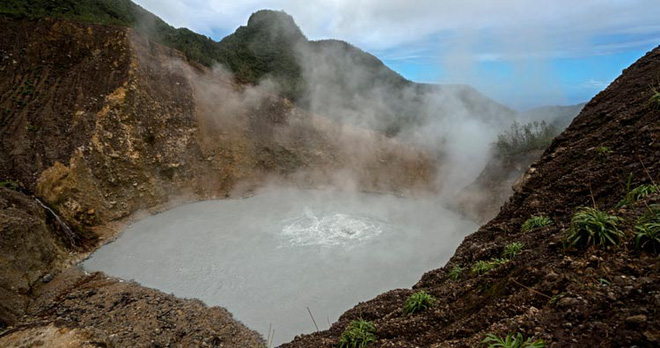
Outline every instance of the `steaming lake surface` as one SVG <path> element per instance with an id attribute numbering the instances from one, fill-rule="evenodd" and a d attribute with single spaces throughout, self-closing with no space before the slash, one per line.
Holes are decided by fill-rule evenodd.
<path id="1" fill-rule="evenodd" d="M 186 205 L 144 219 L 129 226 L 117 240 L 101 248 L 82 264 L 87 271 L 99 271 L 182 297 L 202 299 L 206 304 L 225 307 L 239 320 L 266 337 L 271 323 L 275 332 L 274 343 L 278 344 L 292 340 L 295 335 L 313 332 L 315 328 L 307 310 L 309 306 L 320 329 L 328 329 L 328 321 L 333 322 L 346 310 L 387 290 L 413 286 L 425 272 L 444 265 L 464 236 L 476 230 L 477 225 L 444 208 L 439 201 L 399 198 L 395 196 L 307 190 L 281 189 L 266 192 L 246 199 L 205 201 Z"/>

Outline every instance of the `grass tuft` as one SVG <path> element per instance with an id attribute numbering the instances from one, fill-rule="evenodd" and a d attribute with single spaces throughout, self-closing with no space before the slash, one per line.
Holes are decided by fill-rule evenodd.
<path id="1" fill-rule="evenodd" d="M 463 269 L 463 268 L 458 265 L 454 265 L 456 266 L 453 266 L 448 275 L 451 280 L 457 281 L 460 277 L 462 273 Z"/>
<path id="2" fill-rule="evenodd" d="M 521 333 L 515 334 L 509 334 L 504 338 L 499 337 L 494 334 L 490 333 L 486 337 L 481 343 L 489 348 L 542 348 L 546 347 L 546 343 L 542 340 L 532 340 L 532 338 L 525 339 Z"/>
<path id="3" fill-rule="evenodd" d="M 603 246 L 619 244 L 620 240 L 624 233 L 619 230 L 618 226 L 621 221 L 621 218 L 606 213 L 595 208 L 586 207 L 582 207 L 573 215 L 566 240 L 570 246 L 575 247 L 593 245 L 598 245 Z"/>
<path id="4" fill-rule="evenodd" d="M 595 149 L 600 153 L 600 154 L 605 155 L 611 154 L 613 151 L 610 147 L 605 146 L 601 146 Z"/>
<path id="5" fill-rule="evenodd" d="M 339 344 L 339 348 L 362 348 L 367 347 L 376 340 L 374 333 L 376 332 L 376 327 L 372 322 L 361 319 L 356 320 L 352 320 L 340 337 Z"/>
<path id="6" fill-rule="evenodd" d="M 659 92 L 656 88 L 652 88 L 652 93 L 653 93 L 650 99 L 649 100 L 649 104 L 652 109 L 659 110 L 660 108 L 660 90 Z"/>
<path id="7" fill-rule="evenodd" d="M 549 217 L 542 215 L 538 216 L 533 216 L 528 219 L 522 224 L 521 228 L 521 232 L 525 232 L 540 228 L 544 228 L 553 224 L 553 221 Z"/>
<path id="8" fill-rule="evenodd" d="M 625 205 L 630 205 L 634 203 L 640 199 L 652 194 L 660 192 L 660 187 L 657 185 L 641 185 L 628 191 L 625 198 L 618 203 L 616 207 L 619 208 Z"/>
<path id="9" fill-rule="evenodd" d="M 434 297 L 422 290 L 411 295 L 406 301 L 404 305 L 404 314 L 410 315 L 427 309 L 433 306 L 433 304 L 437 301 Z"/>
<path id="10" fill-rule="evenodd" d="M 514 242 L 505 246 L 505 247 L 502 253 L 502 257 L 506 259 L 510 260 L 516 257 L 520 252 L 524 246 L 525 245 L 519 242 Z"/>
<path id="11" fill-rule="evenodd" d="M 472 273 L 478 275 L 486 273 L 493 269 L 497 268 L 499 266 L 508 262 L 510 260 L 506 259 L 491 259 L 493 260 L 485 261 L 477 261 L 471 270 Z"/>

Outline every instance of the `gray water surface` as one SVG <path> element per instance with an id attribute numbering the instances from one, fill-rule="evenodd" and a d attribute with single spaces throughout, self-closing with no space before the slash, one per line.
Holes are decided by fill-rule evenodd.
<path id="1" fill-rule="evenodd" d="M 102 247 L 82 264 L 87 271 L 99 271 L 182 297 L 202 299 L 206 304 L 226 307 L 238 320 L 267 337 L 270 324 L 275 331 L 274 344 L 290 341 L 298 334 L 314 332 L 315 327 L 307 311 L 309 306 L 320 329 L 325 329 L 346 310 L 387 290 L 412 286 L 424 272 L 444 265 L 464 236 L 477 229 L 477 225 L 444 208 L 438 201 L 399 198 L 395 196 L 308 190 L 280 189 L 266 192 L 247 199 L 208 201 L 185 205 L 134 223 L 114 242 Z"/>

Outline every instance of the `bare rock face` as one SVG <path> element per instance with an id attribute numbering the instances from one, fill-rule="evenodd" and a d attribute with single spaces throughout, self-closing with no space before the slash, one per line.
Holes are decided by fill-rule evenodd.
<path id="1" fill-rule="evenodd" d="M 68 255 L 67 241 L 62 236 L 59 227 L 40 205 L 34 199 L 16 191 L 0 187 L 0 248 L 3 252 L 0 258 L 0 328 L 17 323 L 23 317 L 32 287 L 53 268 L 60 266 L 59 262 Z"/>

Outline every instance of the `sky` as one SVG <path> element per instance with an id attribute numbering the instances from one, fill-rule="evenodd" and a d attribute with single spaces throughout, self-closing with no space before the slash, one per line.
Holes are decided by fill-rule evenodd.
<path id="1" fill-rule="evenodd" d="M 612 82 L 623 70 L 650 50 L 660 45 L 660 0 L 419 0 L 415 1 L 375 0 L 245 0 L 238 1 L 217 0 L 133 0 L 175 27 L 185 27 L 219 41 L 238 27 L 246 24 L 250 14 L 260 9 L 283 10 L 292 15 L 309 40 L 338 39 L 346 41 L 380 58 L 385 64 L 405 77 L 415 82 L 469 84 L 495 100 L 518 109 L 526 109 L 543 105 L 568 105 L 586 102 Z"/>

